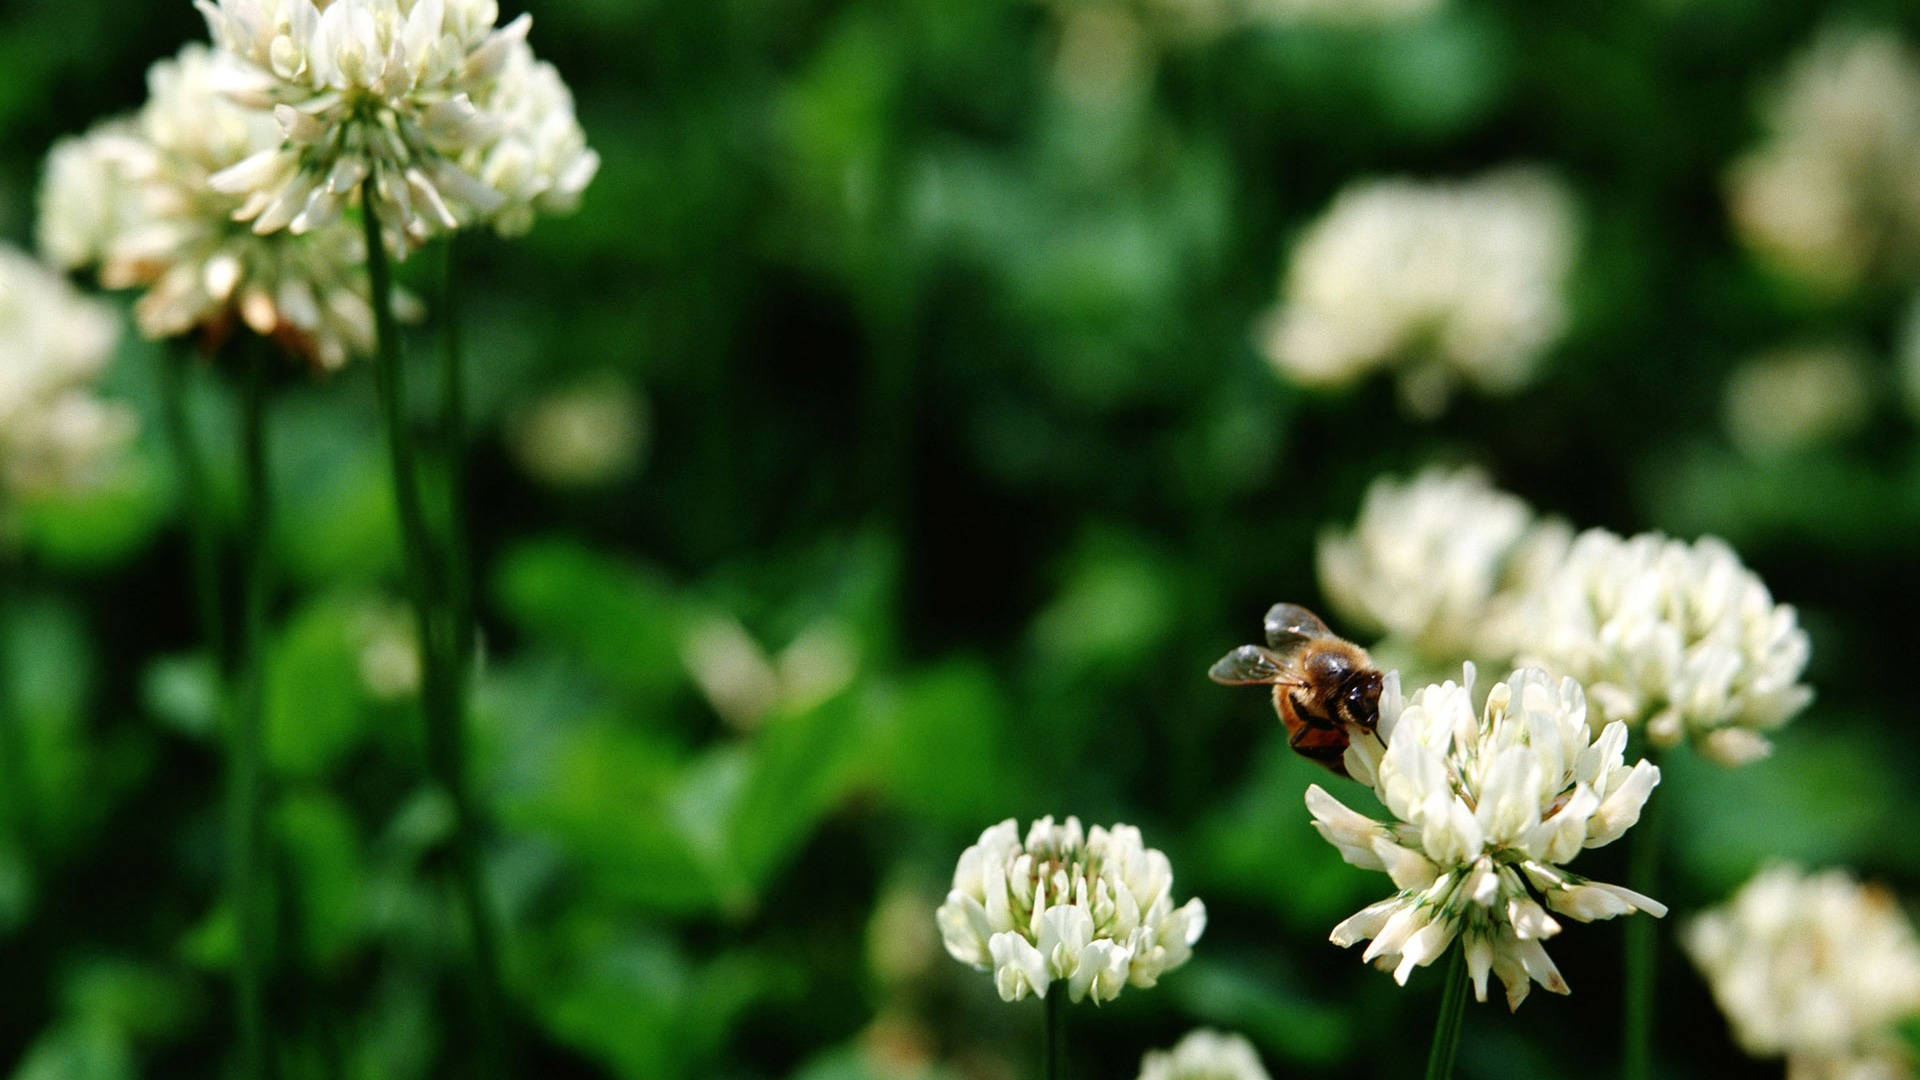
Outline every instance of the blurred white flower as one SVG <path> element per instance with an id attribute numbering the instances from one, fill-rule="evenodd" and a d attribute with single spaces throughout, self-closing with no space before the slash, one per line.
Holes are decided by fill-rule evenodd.
<path id="1" fill-rule="evenodd" d="M 420 654 L 417 635 L 409 606 L 380 598 L 368 598 L 356 613 L 349 630 L 349 645 L 357 654 L 358 668 L 362 686 L 373 700 L 390 703 L 407 700 L 419 694 L 421 679 Z"/>
<path id="2" fill-rule="evenodd" d="M 499 83 L 513 63 L 532 64 L 520 52 L 531 24 L 527 15 L 498 28 L 498 4 L 487 0 L 195 0 L 216 42 L 236 60 L 223 81 L 228 93 L 243 104 L 272 109 L 285 143 L 256 153 L 214 176 L 217 189 L 246 198 L 237 215 L 263 234 L 285 228 L 304 233 L 334 220 L 370 177 L 377 213 L 396 254 L 404 256 L 409 243 L 493 217 L 518 197 L 528 205 L 547 197 L 564 206 L 568 185 L 583 184 L 581 158 L 550 155 L 566 138 L 566 122 L 556 120 L 557 142 L 541 130 L 547 119 L 514 114 L 517 110 L 562 104 L 543 72 L 525 68 L 519 94 Z M 493 175 L 516 186 L 512 192 L 497 191 L 473 173 L 512 123 L 520 147 L 503 150 Z M 563 162 L 570 175 L 550 178 L 544 191 L 537 173 L 543 162 L 515 160 L 521 152 Z M 480 101 L 492 101 L 501 112 L 483 111 Z"/>
<path id="3" fill-rule="evenodd" d="M 501 235 L 519 235 L 531 229 L 536 213 L 561 214 L 572 212 L 600 166 L 599 155 L 587 146 L 584 132 L 576 117 L 572 93 L 552 64 L 537 59 L 523 37 L 508 41 L 505 59 L 495 81 L 476 92 L 476 105 L 498 125 L 498 136 L 489 144 L 468 149 L 463 161 L 465 170 L 504 198 L 488 221 Z"/>
<path id="4" fill-rule="evenodd" d="M 1252 1045 L 1241 1035 L 1199 1028 L 1185 1036 L 1170 1051 L 1152 1050 L 1144 1054 L 1138 1080 L 1271 1080 Z"/>
<path id="5" fill-rule="evenodd" d="M 0 503 L 84 486 L 100 479 L 136 431 L 131 409 L 96 397 L 94 385 L 106 365 L 120 333 L 113 309 L 78 293 L 60 276 L 19 251 L 0 244 Z"/>
<path id="6" fill-rule="evenodd" d="M 1351 533 L 1323 532 L 1318 549 L 1319 576 L 1324 593 L 1344 618 L 1364 630 L 1388 634 L 1387 654 L 1409 647 L 1429 664 L 1451 668 L 1463 660 L 1484 656 L 1484 628 L 1510 596 L 1521 592 L 1564 553 L 1571 532 L 1561 522 L 1540 518 L 1524 500 L 1495 488 L 1480 470 L 1428 468 L 1407 481 L 1383 476 L 1370 485 Z"/>
<path id="7" fill-rule="evenodd" d="M 64 140 L 50 156 L 41 192 L 40 237 L 46 254 L 67 269 L 96 267 L 104 287 L 145 289 L 134 308 L 141 333 L 154 340 L 199 331 L 225 335 L 235 320 L 324 369 L 338 369 L 351 354 L 371 351 L 373 330 L 360 231 L 339 221 L 300 237 L 258 237 L 232 219 L 242 200 L 212 189 L 210 177 L 255 153 L 278 150 L 283 138 L 271 115 L 230 102 L 219 92 L 216 56 L 204 46 L 188 45 L 174 58 L 158 61 L 148 72 L 149 99 L 133 118 L 106 122 L 80 138 Z"/>
<path id="8" fill-rule="evenodd" d="M 139 139 L 137 124 L 128 117 L 98 123 L 86 136 L 65 136 L 55 142 L 46 160 L 40 191 L 35 239 L 41 256 L 62 270 L 96 267 L 104 260 L 107 249 L 142 217 L 139 197 L 123 174 L 123 166 L 102 150 L 120 141 Z"/>
<path id="9" fill-rule="evenodd" d="M 771 657 L 732 615 L 715 614 L 691 623 L 680 650 L 684 665 L 719 717 L 736 731 L 755 731 L 768 713 L 777 708 L 799 713 L 815 707 L 847 688 L 858 672 L 861 658 L 857 639 L 837 621 L 825 618 L 807 627 L 776 657 Z"/>
<path id="10" fill-rule="evenodd" d="M 1144 847 L 1138 829 L 1121 824 L 1084 833 L 1077 817 L 1057 826 L 1050 815 L 1033 823 L 1023 843 L 1012 818 L 988 829 L 960 856 L 951 890 L 936 917 L 949 955 L 982 971 L 992 970 L 999 995 L 1006 1001 L 1046 995 L 1053 982 L 1063 982 L 1071 1000 L 1113 1001 L 1125 986 L 1152 987 L 1163 973 L 1185 964 L 1206 923 L 1205 906 L 1196 898 L 1177 908 L 1172 901 L 1172 867 L 1163 852 Z"/>
<path id="11" fill-rule="evenodd" d="M 1912 272 L 1920 251 L 1920 61 L 1895 33 L 1849 29 L 1827 31 L 1794 61 L 1764 107 L 1770 140 L 1735 163 L 1727 177 L 1730 212 L 1739 235 L 1760 258 L 1814 288 L 1834 293 L 1847 291 L 1880 272 Z"/>
<path id="12" fill-rule="evenodd" d="M 1381 698 L 1377 738 L 1353 740 L 1345 757 L 1349 774 L 1367 784 L 1397 820 L 1387 824 L 1362 816 L 1313 784 L 1306 795 L 1316 828 L 1351 864 L 1388 873 L 1399 891 L 1337 925 L 1330 940 L 1344 947 L 1371 938 L 1364 955 L 1404 983 L 1411 971 L 1440 957 L 1458 936 L 1477 998 L 1484 1002 L 1489 971 L 1504 982 L 1509 1008 L 1517 1008 L 1534 982 L 1563 995 L 1569 988 L 1540 943 L 1561 929 L 1548 910 L 1585 922 L 1640 911 L 1664 916 L 1666 907 L 1629 889 L 1587 880 L 1561 868 L 1583 849 L 1610 844 L 1635 823 L 1660 771 L 1648 761 L 1624 765 L 1625 725 L 1615 721 L 1594 739 L 1580 685 L 1535 669 L 1519 670 L 1492 687 L 1477 718 L 1473 705 L 1473 666 L 1467 664 L 1464 684 L 1427 685 L 1403 700 L 1397 676 L 1390 676 Z"/>
<path id="13" fill-rule="evenodd" d="M 1830 344 L 1776 349 L 1747 360 L 1732 375 L 1725 389 L 1724 418 L 1730 440 L 1742 451 L 1755 458 L 1774 457 L 1857 431 L 1866 421 L 1872 409 L 1873 390 L 1871 372 L 1866 359 L 1857 350 Z"/>
<path id="14" fill-rule="evenodd" d="M 506 430 L 507 446 L 517 463 L 533 478 L 554 487 L 569 488 L 593 487 L 620 481 L 633 473 L 640 463 L 649 434 L 649 416 L 645 400 L 619 378 L 600 378 L 546 395 L 509 414 Z"/>
<path id="15" fill-rule="evenodd" d="M 1569 319 L 1562 291 L 1576 251 L 1576 220 L 1573 202 L 1561 184 L 1537 170 L 1509 169 L 1457 184 L 1374 179 L 1347 187 L 1294 248 L 1279 306 L 1266 320 L 1261 342 L 1268 359 L 1288 378 L 1308 386 L 1341 387 L 1382 369 L 1396 370 L 1402 403 L 1412 413 L 1430 417 L 1443 409 L 1455 385 L 1463 381 L 1486 393 L 1509 393 L 1531 380 L 1542 354 L 1561 336 Z"/>
<path id="16" fill-rule="evenodd" d="M 1704 975 L 1739 1044 L 1754 1057 L 1786 1056 L 1790 1078 L 1912 1077 L 1911 1062 L 1904 1058 L 1893 1026 L 1920 1013 L 1920 939 L 1889 892 L 1861 884 L 1839 869 L 1810 875 L 1794 866 L 1776 865 L 1762 871 L 1723 906 L 1703 914 L 1684 927 L 1683 946 Z"/>
<path id="17" fill-rule="evenodd" d="M 1763 733 L 1785 724 L 1811 700 L 1812 689 L 1799 681 L 1809 656 L 1809 642 L 1791 606 L 1775 604 L 1766 587 L 1725 543 L 1709 536 L 1691 544 L 1650 533 L 1627 539 L 1596 528 L 1578 535 L 1564 561 L 1544 577 L 1509 628 L 1511 652 L 1524 664 L 1536 664 L 1582 682 L 1595 708 L 1597 723 L 1618 720 L 1643 728 L 1651 746 L 1665 749 L 1687 739 L 1706 757 L 1725 765 L 1742 765 L 1767 755 L 1772 746 Z"/>

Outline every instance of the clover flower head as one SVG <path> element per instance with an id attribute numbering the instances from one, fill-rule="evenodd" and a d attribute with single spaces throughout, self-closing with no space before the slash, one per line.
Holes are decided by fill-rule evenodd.
<path id="1" fill-rule="evenodd" d="M 1170 1050 L 1149 1050 L 1143 1057 L 1138 1080 L 1271 1080 L 1252 1045 L 1241 1035 L 1198 1028 L 1184 1037 Z"/>
<path id="2" fill-rule="evenodd" d="M 136 430 L 132 410 L 96 397 L 94 387 L 117 341 L 120 327 L 111 308 L 79 294 L 61 277 L 24 254 L 0 244 L 0 356 L 6 361 L 0 364 L 0 503 L 80 487 L 99 479 Z"/>
<path id="3" fill-rule="evenodd" d="M 469 149 L 462 159 L 465 170 L 503 198 L 488 221 L 499 233 L 510 237 L 527 232 L 537 213 L 563 214 L 572 212 L 600 166 L 599 155 L 587 146 L 584 133 L 576 117 L 572 92 L 552 64 L 538 59 L 523 39 L 509 40 L 498 77 L 477 103 L 498 124 L 498 135 L 490 143 Z"/>
<path id="4" fill-rule="evenodd" d="M 212 177 L 217 190 L 245 198 L 235 216 L 263 234 L 286 228 L 300 234 L 333 222 L 366 180 L 371 179 L 375 208 L 397 255 L 415 243 L 488 217 L 506 205 L 508 197 L 472 176 L 460 162 L 500 136 L 501 119 L 481 110 L 475 101 L 492 95 L 508 59 L 531 27 L 527 15 L 499 28 L 494 0 L 196 0 L 214 39 L 232 59 L 222 79 L 225 90 L 240 103 L 271 109 L 283 133 L 283 144 L 257 152 Z"/>
<path id="5" fill-rule="evenodd" d="M 1517 1008 L 1535 982 L 1558 994 L 1569 988 L 1541 944 L 1561 929 L 1549 911 L 1584 922 L 1639 911 L 1664 916 L 1664 905 L 1630 890 L 1585 879 L 1562 868 L 1582 849 L 1610 844 L 1635 823 L 1660 773 L 1648 761 L 1625 766 L 1626 725 L 1615 722 L 1594 738 L 1587 722 L 1585 697 L 1578 683 L 1534 669 L 1518 670 L 1489 690 L 1483 710 L 1473 708 L 1473 665 L 1467 664 L 1464 682 L 1428 685 L 1403 698 L 1396 674 L 1383 689 L 1377 738 L 1354 739 L 1345 758 L 1349 774 L 1369 785 L 1395 821 L 1382 823 L 1351 810 L 1315 784 L 1306 793 L 1316 829 L 1354 866 L 1387 872 L 1399 891 L 1338 924 L 1330 939 L 1343 947 L 1371 938 L 1364 955 L 1403 983 L 1415 967 L 1428 965 L 1460 938 L 1477 999 L 1485 1001 L 1488 972 L 1502 979 L 1510 1008 Z"/>
<path id="6" fill-rule="evenodd" d="M 1574 258 L 1576 225 L 1573 202 L 1562 185 L 1538 170 L 1510 169 L 1456 184 L 1374 179 L 1344 189 L 1323 217 L 1310 226 L 1294 250 L 1278 306 L 1266 322 L 1261 341 L 1267 357 L 1285 377 L 1307 386 L 1347 386 L 1378 370 L 1395 369 L 1403 406 L 1415 415 L 1437 415 L 1460 381 L 1488 393 L 1509 393 L 1531 380 L 1540 358 L 1564 331 L 1568 317 L 1562 290 Z"/>
<path id="7" fill-rule="evenodd" d="M 1562 564 L 1546 576 L 1512 626 L 1519 660 L 1573 677 L 1584 685 L 1596 709 L 1596 723 L 1618 719 L 1643 728 L 1652 747 L 1666 748 L 1688 739 L 1704 755 L 1726 766 L 1744 764 L 1768 755 L 1772 746 L 1763 733 L 1785 724 L 1811 700 L 1812 690 L 1799 680 L 1809 657 L 1809 641 L 1792 607 L 1775 603 L 1766 587 L 1724 542 L 1709 537 L 1690 544 L 1651 533 L 1626 539 L 1598 528 L 1578 535 Z"/>
<path id="8" fill-rule="evenodd" d="M 1125 986 L 1151 987 L 1161 975 L 1185 963 L 1205 926 L 1205 906 L 1196 898 L 1176 908 L 1172 898 L 1172 869 L 1164 853 L 1144 846 L 1138 829 L 1124 824 L 1084 831 L 1076 817 L 1057 825 L 1050 815 L 1033 823 L 1023 842 L 1012 818 L 990 828 L 960 856 L 951 890 L 935 917 L 948 952 L 957 960 L 994 973 L 996 989 L 1005 1001 L 1020 1000 L 1030 993 L 1042 997 L 1059 981 L 1075 1003 L 1090 997 L 1096 1004 L 1116 998 Z"/>
<path id="9" fill-rule="evenodd" d="M 1906 272 L 1920 253 L 1920 59 L 1896 34 L 1838 27 L 1821 34 L 1792 64 L 1764 107 L 1770 139 L 1738 160 L 1727 175 L 1728 200 L 1735 230 L 1760 259 L 1805 284 L 1825 293 L 1843 293 L 1889 271 Z"/>
<path id="10" fill-rule="evenodd" d="M 199 331 L 218 338 L 238 322 L 325 370 L 341 367 L 352 354 L 371 351 L 373 327 L 360 231 L 340 220 L 300 236 L 259 236 L 232 219 L 242 200 L 211 187 L 209 178 L 255 153 L 281 146 L 281 131 L 270 115 L 233 103 L 219 89 L 219 58 L 205 46 L 191 45 L 148 70 L 149 99 L 135 116 L 103 123 L 85 135 L 55 147 L 41 190 L 41 238 L 50 256 L 68 269 L 96 268 L 104 287 L 144 289 L 133 310 L 141 334 L 156 340 Z"/>
<path id="11" fill-rule="evenodd" d="M 1363 629 L 1386 632 L 1392 643 L 1407 646 L 1426 660 L 1448 667 L 1484 653 L 1483 627 L 1565 550 L 1569 531 L 1559 522 L 1540 518 L 1525 501 L 1495 488 L 1479 470 L 1430 468 L 1405 481 L 1385 476 L 1371 483 L 1352 531 L 1323 533 L 1318 548 L 1319 574 L 1324 592 L 1344 618 Z"/>
<path id="12" fill-rule="evenodd" d="M 1892 895 L 1839 869 L 1810 874 L 1795 866 L 1778 863 L 1763 870 L 1726 903 L 1699 916 L 1683 927 L 1682 944 L 1705 977 L 1740 1046 L 1754 1057 L 1786 1057 L 1793 1077 L 1911 1076 L 1910 1063 L 1903 1061 L 1894 1025 L 1920 1014 L 1920 941 Z"/>

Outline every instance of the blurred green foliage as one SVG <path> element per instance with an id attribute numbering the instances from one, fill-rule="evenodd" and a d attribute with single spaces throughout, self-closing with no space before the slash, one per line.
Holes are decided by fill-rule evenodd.
<path id="1" fill-rule="evenodd" d="M 1332 924 L 1385 889 L 1312 834 L 1300 794 L 1320 773 L 1288 753 L 1258 696 L 1219 690 L 1203 674 L 1278 599 L 1315 603 L 1313 537 L 1350 516 L 1370 478 L 1438 458 L 1482 461 L 1510 488 L 1580 524 L 1727 536 L 1814 631 L 1817 702 L 1765 764 L 1730 774 L 1678 754 L 1659 793 L 1676 804 L 1666 898 L 1681 916 L 1725 895 L 1768 857 L 1848 864 L 1919 897 L 1917 739 L 1903 679 L 1920 591 L 1920 439 L 1890 389 L 1860 432 L 1763 462 L 1739 455 L 1720 430 L 1720 387 L 1741 356 L 1791 338 L 1840 334 L 1872 346 L 1888 388 L 1905 286 L 1828 304 L 1768 276 L 1731 239 L 1720 194 L 1726 164 L 1755 138 L 1758 93 L 1819 26 L 1849 18 L 1920 34 L 1920 12 L 1889 0 L 1457 1 L 1430 18 L 1385 28 L 1243 27 L 1206 40 L 1154 33 L 1108 97 L 1075 96 L 1058 74 L 1059 12 L 1034 0 L 799 0 L 791 3 L 579 0 L 535 8 L 534 44 L 566 74 L 604 166 L 579 215 L 462 249 L 478 434 L 470 477 L 485 642 L 474 749 L 491 826 L 487 872 L 507 919 L 511 1043 L 525 1077 L 995 1080 L 1037 1072 L 1038 1008 L 1008 1006 L 941 951 L 931 920 L 960 849 L 1003 816 L 1137 822 L 1212 916 L 1192 967 L 1073 1020 L 1082 1076 L 1132 1076 L 1140 1054 L 1203 1022 L 1247 1032 L 1279 1076 L 1408 1075 L 1423 1058 L 1436 981 L 1424 972 L 1404 991 L 1324 940 Z M 107 386 L 147 419 L 132 466 L 108 489 L 30 510 L 0 600 L 0 945 L 8 959 L 0 1064 L 22 1080 L 220 1075 L 229 1062 L 233 920 L 222 904 L 222 763 L 212 663 L 194 628 L 182 507 L 156 417 L 155 347 L 127 340 Z M 276 1059 L 284 1077 L 467 1077 L 475 1034 L 447 874 L 450 810 L 425 792 L 399 603 L 398 542 L 365 366 L 322 380 L 282 377 L 270 415 L 277 580 L 268 674 Z M 1251 343 L 1293 237 L 1346 180 L 1380 173 L 1452 177 L 1515 161 L 1548 163 L 1573 186 L 1587 217 L 1573 327 L 1541 383 L 1507 400 L 1464 399 L 1431 424 L 1401 420 L 1384 385 L 1312 397 L 1275 378 Z M 0 10 L 0 237 L 27 244 L 39 162 L 53 138 L 139 104 L 144 66 L 204 32 L 189 5 L 15 0 Z M 1599 923 L 1555 942 L 1575 996 L 1471 1014 L 1460 1066 L 1467 1077 L 1612 1075 L 1620 928 Z M 636 471 L 587 488 L 551 489 L 519 467 L 502 432 L 530 399 L 604 376 L 650 402 L 649 455 Z M 1670 1076 L 1772 1075 L 1735 1057 L 1700 983 L 1668 947 L 1660 994 Z M 226 518 L 236 502 L 231 380 L 202 364 L 191 403 Z M 1580 868 L 1618 881 L 1619 853 L 1606 850 Z"/>

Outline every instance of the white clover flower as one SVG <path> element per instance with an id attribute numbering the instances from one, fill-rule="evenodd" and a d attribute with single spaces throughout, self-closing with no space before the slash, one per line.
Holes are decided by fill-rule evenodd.
<path id="1" fill-rule="evenodd" d="M 36 241 L 41 256 L 63 271 L 94 267 L 101 263 L 109 246 L 144 216 L 139 195 L 123 174 L 123 167 L 107 149 L 122 140 L 138 140 L 137 129 L 131 118 L 102 122 L 85 136 L 67 136 L 57 140 L 48 155 L 39 194 Z"/>
<path id="2" fill-rule="evenodd" d="M 1912 1077 L 1911 1063 L 1902 1056 L 1894 1025 L 1920 1014 L 1920 940 L 1889 892 L 1861 884 L 1840 869 L 1810 875 L 1795 866 L 1776 865 L 1762 871 L 1723 906 L 1698 916 L 1683 929 L 1682 944 L 1705 977 L 1740 1046 L 1754 1057 L 1787 1057 L 1789 1077 Z"/>
<path id="3" fill-rule="evenodd" d="M 1920 254 L 1920 61 L 1895 33 L 1847 29 L 1826 32 L 1795 60 L 1765 108 L 1770 140 L 1735 163 L 1728 176 L 1728 198 L 1735 229 L 1758 257 L 1823 292 L 1843 292 L 1887 271 L 1911 273 Z"/>
<path id="4" fill-rule="evenodd" d="M 1138 1080 L 1271 1080 L 1252 1045 L 1243 1036 L 1206 1029 L 1197 1029 L 1184 1037 L 1170 1051 L 1150 1050 L 1143 1057 Z"/>
<path id="5" fill-rule="evenodd" d="M 1664 916 L 1666 907 L 1629 889 L 1587 880 L 1561 868 L 1581 850 L 1611 843 L 1635 823 L 1660 771 L 1647 761 L 1625 766 L 1626 725 L 1614 722 L 1593 740 L 1580 685 L 1533 668 L 1520 670 L 1493 686 L 1478 717 L 1473 707 L 1473 665 L 1467 664 L 1464 682 L 1425 686 L 1403 700 L 1396 675 L 1390 675 L 1381 698 L 1378 738 L 1353 740 L 1344 760 L 1350 775 L 1368 784 L 1397 821 L 1379 823 L 1344 806 L 1316 784 L 1305 797 L 1317 829 L 1352 865 L 1387 872 L 1400 891 L 1338 924 L 1330 939 L 1343 947 L 1372 938 L 1363 958 L 1389 970 L 1402 985 L 1415 967 L 1429 964 L 1460 938 L 1477 999 L 1484 1001 L 1489 971 L 1504 982 L 1509 1008 L 1517 1008 L 1534 982 L 1563 995 L 1569 988 L 1540 943 L 1561 930 L 1549 910 L 1583 922 L 1641 911 Z"/>
<path id="6" fill-rule="evenodd" d="M 1875 394 L 1871 364 L 1859 350 L 1835 343 L 1777 348 L 1748 359 L 1728 378 L 1723 401 L 1724 424 L 1731 441 L 1743 452 L 1757 459 L 1778 457 L 1859 431 L 1871 414 Z"/>
<path id="7" fill-rule="evenodd" d="M 232 219 L 242 200 L 212 189 L 209 178 L 253 153 L 281 145 L 279 128 L 269 115 L 233 103 L 217 90 L 216 57 L 205 46 L 189 45 L 175 57 L 157 62 L 148 72 L 149 98 L 137 115 L 101 125 L 85 136 L 55 147 L 42 185 L 40 231 L 46 253 L 68 269 L 96 267 L 104 287 L 145 289 L 134 307 L 142 335 L 156 340 L 200 331 L 217 338 L 238 322 L 325 370 L 339 368 L 352 354 L 371 352 L 373 329 L 360 231 L 341 221 L 302 236 L 259 237 Z"/>
<path id="8" fill-rule="evenodd" d="M 1811 700 L 1812 690 L 1799 681 L 1809 656 L 1809 642 L 1791 606 L 1775 604 L 1767 588 L 1722 541 L 1708 537 L 1690 544 L 1650 533 L 1627 539 L 1597 528 L 1578 535 L 1563 563 L 1545 577 L 1513 624 L 1512 649 L 1522 663 L 1538 665 L 1581 681 L 1594 704 L 1597 723 L 1618 720 L 1643 728 L 1651 746 L 1665 749 L 1687 739 L 1704 755 L 1724 765 L 1744 764 L 1768 755 L 1772 746 L 1763 733 L 1785 724 Z"/>
<path id="9" fill-rule="evenodd" d="M 286 228 L 300 234 L 335 220 L 366 179 L 372 178 L 376 211 L 396 254 L 404 256 L 409 240 L 415 243 L 488 217 L 507 205 L 507 196 L 481 182 L 461 164 L 501 135 L 502 120 L 480 110 L 475 101 L 492 94 L 508 60 L 531 27 L 528 15 L 500 28 L 495 0 L 196 0 L 216 43 L 237 60 L 226 80 L 227 92 L 243 104 L 272 109 L 285 137 L 283 145 L 254 154 L 213 177 L 216 189 L 245 198 L 236 216 L 264 234 Z"/>
<path id="10" fill-rule="evenodd" d="M 507 419 L 506 444 L 516 463 L 532 478 L 555 488 L 585 488 L 610 484 L 628 477 L 639 467 L 648 441 L 650 417 L 646 401 L 625 381 L 613 376 L 593 379 L 544 395 L 514 410 Z"/>
<path id="11" fill-rule="evenodd" d="M 529 230 L 537 213 L 560 214 L 572 212 L 600 166 L 600 156 L 587 146 L 584 132 L 576 117 L 572 93 L 552 64 L 537 59 L 523 38 L 510 41 L 498 76 L 475 102 L 498 126 L 498 136 L 488 145 L 469 148 L 462 160 L 464 169 L 504 199 L 488 221 L 501 235 L 516 236 Z"/>
<path id="12" fill-rule="evenodd" d="M 1363 629 L 1388 634 L 1387 654 L 1408 646 L 1427 662 L 1448 668 L 1485 653 L 1485 627 L 1506 603 L 1562 555 L 1570 537 L 1566 525 L 1539 517 L 1524 500 L 1495 488 L 1479 470 L 1430 468 L 1405 481 L 1383 476 L 1370 485 L 1351 533 L 1323 532 L 1318 549 L 1319 575 L 1324 593 L 1344 618 Z"/>
<path id="13" fill-rule="evenodd" d="M 17 250 L 0 244 L 0 502 L 82 486 L 98 479 L 135 432 L 135 421 L 130 408 L 96 398 L 93 385 L 105 367 L 120 333 L 112 308 L 79 294 L 59 276 Z"/>
<path id="14" fill-rule="evenodd" d="M 1023 843 L 1012 818 L 990 828 L 960 856 L 951 890 L 936 917 L 949 955 L 980 970 L 992 970 L 1000 997 L 1011 1002 L 1033 994 L 1044 998 L 1053 982 L 1063 982 L 1071 1000 L 1113 1001 L 1125 986 L 1151 987 L 1163 973 L 1185 964 L 1206 923 L 1205 907 L 1198 898 L 1174 907 L 1170 863 L 1161 851 L 1144 847 L 1138 830 L 1132 826 L 1095 827 L 1084 835 L 1077 817 L 1057 826 L 1050 815 L 1033 823 Z"/>
<path id="15" fill-rule="evenodd" d="M 1347 386 L 1380 369 L 1395 369 L 1403 405 L 1420 416 L 1438 414 L 1459 381 L 1489 393 L 1510 393 L 1531 379 L 1541 356 L 1562 334 L 1569 319 L 1562 289 L 1574 258 L 1576 225 L 1573 202 L 1562 185 L 1539 171 L 1510 169 L 1458 184 L 1375 179 L 1347 187 L 1295 247 L 1278 307 L 1266 321 L 1261 346 L 1282 375 L 1307 386 Z"/>

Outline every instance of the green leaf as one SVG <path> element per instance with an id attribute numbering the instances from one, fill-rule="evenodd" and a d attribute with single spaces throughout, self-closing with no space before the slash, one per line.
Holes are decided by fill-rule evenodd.
<path id="1" fill-rule="evenodd" d="M 646 701 L 660 697 L 687 681 L 680 656 L 683 621 L 681 599 L 661 577 L 561 538 L 523 544 L 503 558 L 496 580 L 496 592 L 510 617 L 528 632 L 570 653 L 609 683 Z"/>

